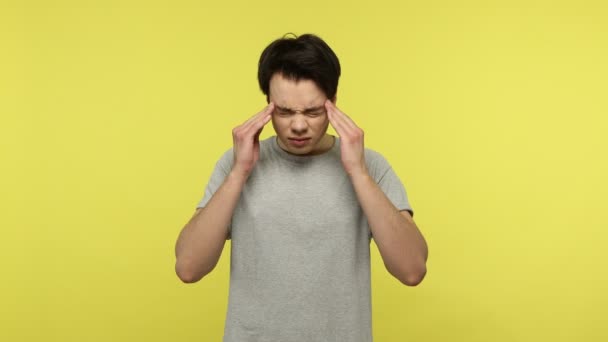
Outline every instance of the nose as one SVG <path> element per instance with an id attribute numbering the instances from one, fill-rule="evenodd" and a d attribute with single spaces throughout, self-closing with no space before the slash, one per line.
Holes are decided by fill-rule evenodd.
<path id="1" fill-rule="evenodd" d="M 299 115 L 295 114 L 291 122 L 291 130 L 295 133 L 305 133 L 308 127 L 308 124 L 303 115 Z"/>

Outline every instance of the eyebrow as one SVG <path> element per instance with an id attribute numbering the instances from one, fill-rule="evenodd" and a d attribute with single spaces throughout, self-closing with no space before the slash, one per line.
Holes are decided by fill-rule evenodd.
<path id="1" fill-rule="evenodd" d="M 303 110 L 303 113 L 308 113 L 317 111 L 322 109 L 325 107 L 322 105 L 320 106 L 307 108 Z M 276 105 L 274 106 L 281 111 L 290 112 L 292 113 L 296 111 L 290 108 L 284 107 L 283 107 Z"/>

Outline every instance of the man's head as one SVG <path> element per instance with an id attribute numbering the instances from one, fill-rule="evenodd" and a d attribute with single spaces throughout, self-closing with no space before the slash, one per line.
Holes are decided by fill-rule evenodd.
<path id="1" fill-rule="evenodd" d="M 274 41 L 262 52 L 259 62 L 258 77 L 260 88 L 267 98 L 267 102 L 274 102 L 275 108 L 272 119 L 274 128 L 279 139 L 279 145 L 285 150 L 293 154 L 304 155 L 321 153 L 331 146 L 332 138 L 326 134 L 329 123 L 324 104 L 328 98 L 335 103 L 338 83 L 341 70 L 338 58 L 327 44 L 320 37 L 310 34 L 304 34 L 296 38 L 281 38 Z M 292 138 L 304 138 L 309 139 L 303 143 L 299 143 Z"/>

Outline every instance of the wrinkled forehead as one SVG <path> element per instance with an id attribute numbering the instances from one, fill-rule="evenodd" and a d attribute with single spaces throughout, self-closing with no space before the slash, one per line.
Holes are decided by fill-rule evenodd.
<path id="1" fill-rule="evenodd" d="M 269 90 L 270 94 L 270 100 L 280 107 L 287 108 L 294 110 L 302 110 L 323 105 L 326 99 L 325 95 L 312 80 L 305 79 L 295 80 L 284 78 L 281 74 L 277 73 L 271 78 Z"/>

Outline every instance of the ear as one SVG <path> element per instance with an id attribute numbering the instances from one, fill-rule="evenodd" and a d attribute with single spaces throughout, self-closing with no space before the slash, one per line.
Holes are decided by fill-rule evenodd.
<path id="1" fill-rule="evenodd" d="M 335 106 L 337 99 L 337 95 L 335 95 L 331 100 L 331 101 Z"/>

